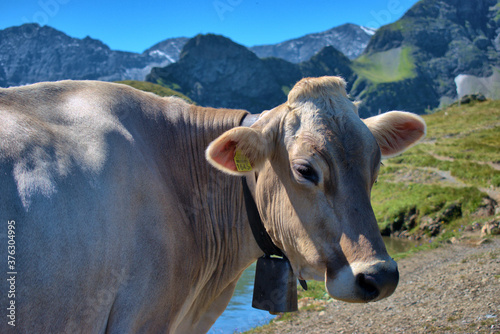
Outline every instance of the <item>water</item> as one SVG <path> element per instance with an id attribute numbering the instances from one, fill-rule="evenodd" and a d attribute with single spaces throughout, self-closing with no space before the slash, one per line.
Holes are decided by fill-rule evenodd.
<path id="1" fill-rule="evenodd" d="M 251 307 L 255 272 L 255 262 L 245 271 L 238 282 L 232 298 L 227 308 L 208 333 L 211 334 L 231 334 L 245 331 L 257 326 L 267 324 L 274 316 L 270 315 L 267 311 L 258 310 Z M 404 239 L 383 237 L 387 249 L 390 255 L 405 252 L 414 247 L 417 243 Z"/>
<path id="2" fill-rule="evenodd" d="M 393 256 L 396 254 L 406 252 L 412 248 L 413 248 L 419 244 L 420 243 L 416 241 L 412 241 L 405 239 L 399 238 L 383 237 L 384 242 L 387 250 L 390 255 Z"/>

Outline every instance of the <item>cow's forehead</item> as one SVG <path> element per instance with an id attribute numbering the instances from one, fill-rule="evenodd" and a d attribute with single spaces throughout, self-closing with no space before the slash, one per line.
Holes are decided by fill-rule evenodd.
<path id="1" fill-rule="evenodd" d="M 290 93 L 288 103 L 290 110 L 285 119 L 284 127 L 287 146 L 295 144 L 310 144 L 324 150 L 337 150 L 339 147 L 346 150 L 350 150 L 365 146 L 364 142 L 374 141 L 367 128 L 359 118 L 356 105 L 348 99 L 345 89 L 345 84 L 342 79 L 333 77 L 319 78 L 305 79 L 298 83 Z"/>
<path id="2" fill-rule="evenodd" d="M 336 77 L 321 77 L 319 78 L 305 78 L 298 82 L 289 93 L 287 103 L 290 107 L 298 112 L 303 113 L 303 117 L 307 117 L 309 112 L 314 111 L 326 117 L 331 117 L 341 110 L 347 111 L 348 110 L 357 113 L 357 109 L 354 105 L 348 98 L 345 87 L 346 83 L 342 78 Z"/>
<path id="3" fill-rule="evenodd" d="M 291 121 L 287 123 L 287 132 L 285 139 L 287 150 L 291 156 L 298 158 L 316 155 L 317 153 L 328 161 L 334 161 L 346 163 L 355 164 L 359 167 L 373 158 L 377 159 L 376 154 L 379 150 L 378 146 L 375 139 L 368 129 L 355 113 L 351 111 L 345 112 L 337 112 L 332 116 L 328 113 L 318 113 L 311 117 L 301 117 L 291 114 Z"/>

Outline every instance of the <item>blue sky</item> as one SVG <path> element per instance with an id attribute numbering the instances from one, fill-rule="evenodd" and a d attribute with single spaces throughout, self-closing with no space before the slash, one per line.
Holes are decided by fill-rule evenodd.
<path id="1" fill-rule="evenodd" d="M 223 35 L 238 43 L 248 46 L 264 44 L 272 44 L 311 33 L 323 31 L 345 23 L 352 23 L 376 28 L 399 19 L 417 0 L 183 0 L 154 0 L 150 1 L 130 0 L 113 1 L 99 0 L 0 0 L 0 29 L 29 22 L 36 22 L 42 25 L 49 25 L 73 37 L 81 38 L 88 36 L 101 40 L 115 50 L 141 52 L 160 41 L 173 37 L 192 37 L 200 33 L 214 33 Z"/>

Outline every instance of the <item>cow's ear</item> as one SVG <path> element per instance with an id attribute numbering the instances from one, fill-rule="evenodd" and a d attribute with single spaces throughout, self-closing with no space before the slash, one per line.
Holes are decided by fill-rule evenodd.
<path id="1" fill-rule="evenodd" d="M 224 172 L 229 174 L 242 176 L 249 172 L 258 171 L 263 165 L 269 154 L 269 146 L 265 136 L 257 129 L 245 127 L 236 127 L 224 133 L 212 142 L 208 147 L 206 151 L 206 158 L 213 166 Z"/>
<path id="2" fill-rule="evenodd" d="M 426 133 L 426 125 L 424 120 L 417 115 L 411 113 L 398 111 L 392 111 L 363 120 L 370 130 L 378 142 L 383 157 L 387 158 L 401 153 L 416 143 L 424 137 Z"/>

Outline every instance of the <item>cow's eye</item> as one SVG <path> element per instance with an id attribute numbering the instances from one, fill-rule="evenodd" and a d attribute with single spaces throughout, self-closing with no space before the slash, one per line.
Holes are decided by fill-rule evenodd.
<path id="1" fill-rule="evenodd" d="M 305 164 L 295 164 L 293 167 L 296 173 L 299 177 L 311 182 L 315 184 L 318 184 L 319 179 L 318 175 L 312 166 Z"/>

